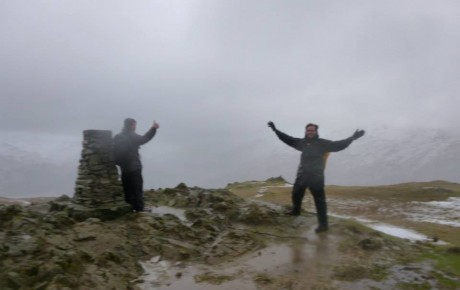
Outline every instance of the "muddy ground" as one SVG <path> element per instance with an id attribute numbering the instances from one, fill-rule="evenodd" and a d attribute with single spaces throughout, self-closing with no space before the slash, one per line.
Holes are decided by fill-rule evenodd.
<path id="1" fill-rule="evenodd" d="M 124 213 L 116 217 L 81 218 L 72 214 L 71 200 L 66 197 L 52 200 L 6 201 L 0 207 L 0 268 L 0 289 L 154 289 L 163 290 L 258 289 L 262 290 L 299 289 L 460 289 L 460 245 L 453 242 L 456 235 L 445 229 L 435 233 L 447 241 L 444 245 L 431 238 L 415 241 L 393 237 L 372 229 L 353 219 L 332 217 L 330 230 L 326 233 L 315 234 L 316 218 L 306 199 L 305 210 L 300 217 L 283 216 L 289 187 L 283 180 L 270 179 L 263 182 L 232 183 L 225 189 L 190 188 L 183 184 L 171 189 L 150 190 L 145 193 L 146 203 L 153 209 L 144 213 Z M 338 207 L 333 196 L 340 192 L 331 192 L 330 208 Z M 348 217 L 359 212 L 343 206 Z M 356 200 L 352 193 L 344 193 L 341 198 Z M 453 196 L 458 192 L 453 190 L 444 195 Z M 341 200 L 347 206 L 353 203 Z M 372 211 L 374 219 L 379 216 Z"/>

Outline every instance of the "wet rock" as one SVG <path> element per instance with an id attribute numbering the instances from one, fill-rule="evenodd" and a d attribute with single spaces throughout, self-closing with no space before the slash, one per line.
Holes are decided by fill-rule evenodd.
<path id="1" fill-rule="evenodd" d="M 448 253 L 460 255 L 460 246 L 456 246 L 452 247 L 449 247 L 447 250 Z"/>
<path id="2" fill-rule="evenodd" d="M 198 219 L 207 217 L 211 215 L 211 211 L 207 210 L 208 209 L 196 208 L 191 208 L 193 209 L 188 209 L 185 211 L 185 215 L 187 219 L 193 221 Z"/>
<path id="3" fill-rule="evenodd" d="M 117 211 L 116 206 L 103 208 L 83 206 L 62 198 L 49 203 L 49 211 L 45 212 L 25 211 L 18 207 L 2 207 L 2 213 L 6 218 L 2 221 L 8 230 L 0 234 L 0 256 L 6 272 L 18 273 L 19 278 L 0 276 L 0 287 L 9 283 L 18 288 L 14 281 L 25 281 L 28 289 L 75 289 L 75 281 L 80 280 L 79 288 L 90 289 L 103 285 L 125 285 L 140 275 L 142 268 L 134 267 L 137 261 L 154 256 L 161 256 L 169 260 L 204 260 L 208 258 L 218 261 L 238 256 L 260 246 L 248 233 L 235 231 L 229 228 L 238 216 L 249 215 L 249 220 L 253 220 L 261 212 L 253 212 L 252 208 L 227 191 L 184 187 L 147 194 L 147 200 L 158 200 L 157 204 L 173 203 L 184 207 L 187 220 L 183 220 L 173 214 L 155 215 L 147 213 L 139 214 L 126 213 L 122 215 L 115 214 L 108 219 L 103 210 Z M 132 269 L 128 274 L 125 269 Z M 29 276 L 35 278 L 26 280 Z"/>
<path id="4" fill-rule="evenodd" d="M 362 249 L 367 250 L 376 250 L 381 249 L 384 245 L 383 239 L 371 237 L 373 238 L 366 238 L 360 241 L 358 244 Z"/>
<path id="5" fill-rule="evenodd" d="M 185 183 L 182 183 L 178 184 L 175 188 L 176 190 L 183 191 L 188 191 L 188 188 L 186 184 Z"/>
<path id="6" fill-rule="evenodd" d="M 66 202 L 70 203 L 72 201 L 71 197 L 70 197 L 67 195 L 62 195 L 54 200 L 57 202 Z"/>
<path id="7" fill-rule="evenodd" d="M 78 285 L 78 280 L 74 277 L 67 275 L 66 275 L 59 274 L 54 277 L 50 283 L 50 286 L 48 286 L 48 289 L 75 289 Z"/>
<path id="8" fill-rule="evenodd" d="M 70 202 L 68 201 L 60 201 L 54 200 L 49 202 L 50 206 L 49 212 L 50 211 L 64 211 L 70 204 Z"/>
<path id="9" fill-rule="evenodd" d="M 220 201 L 222 202 L 215 203 L 211 206 L 212 208 L 213 209 L 217 211 L 226 211 L 234 207 L 233 205 L 224 201 Z"/>
<path id="10" fill-rule="evenodd" d="M 278 215 L 275 211 L 267 207 L 254 204 L 250 204 L 243 208 L 241 213 L 239 216 L 238 220 L 250 224 L 269 224 L 273 223 L 276 219 L 275 217 Z"/>
<path id="11" fill-rule="evenodd" d="M 8 285 L 8 286 L 16 289 L 22 287 L 23 285 L 24 277 L 19 274 L 20 273 L 14 272 L 8 272 L 7 274 L 6 272 L 6 277 L 7 281 L 6 285 Z"/>
<path id="12" fill-rule="evenodd" d="M 0 204 L 0 225 L 2 225 L 10 221 L 15 217 L 22 213 L 23 211 L 22 207 L 18 205 L 1 206 Z"/>
<path id="13" fill-rule="evenodd" d="M 267 179 L 266 182 L 269 183 L 280 183 L 284 184 L 288 182 L 281 176 L 277 176 L 279 177 L 272 177 Z"/>
<path id="14" fill-rule="evenodd" d="M 39 250 L 39 246 L 35 237 L 32 237 L 26 234 L 16 233 L 16 235 L 8 236 L 5 240 L 3 246 L 5 247 L 7 256 L 20 257 L 28 255 L 33 254 Z"/>
<path id="15" fill-rule="evenodd" d="M 101 258 L 103 259 L 101 260 L 111 261 L 116 263 L 120 263 L 123 261 L 124 255 L 123 255 L 120 253 L 113 251 L 107 251 L 103 253 Z"/>
<path id="16" fill-rule="evenodd" d="M 37 279 L 40 281 L 51 281 L 52 278 L 59 274 L 63 274 L 65 272 L 64 271 L 61 266 L 60 266 L 56 264 L 46 263 L 42 265 L 39 268 L 37 275 Z"/>
<path id="17" fill-rule="evenodd" d="M 0 232 L 0 261 L 2 268 L 0 275 L 0 289 L 130 289 L 136 289 L 143 270 L 138 261 L 150 261 L 158 264 L 168 261 L 181 261 L 205 263 L 212 265 L 231 260 L 262 248 L 271 241 L 280 241 L 311 228 L 317 216 L 305 214 L 299 219 L 286 223 L 287 218 L 281 216 L 278 210 L 263 203 L 255 203 L 237 197 L 227 190 L 189 188 L 184 184 L 175 188 L 145 192 L 146 202 L 148 206 L 172 205 L 184 215 L 160 213 L 134 213 L 128 212 L 105 215 L 98 211 L 96 203 L 91 207 L 79 205 L 64 198 L 52 201 L 49 212 L 36 212 L 31 207 L 19 209 L 0 207 L 0 215 L 12 216 L 2 222 L 5 230 Z M 393 242 L 357 224 L 346 226 L 336 222 L 327 237 L 333 240 L 345 238 L 349 240 L 340 243 L 344 250 L 342 254 L 349 254 L 356 263 L 346 261 L 333 271 L 337 280 L 365 279 L 390 266 L 392 262 L 387 253 L 399 255 L 408 249 L 402 242 Z M 270 280 L 252 281 L 263 289 L 304 289 L 293 284 L 282 283 L 278 276 Z M 218 281 L 225 275 L 214 274 L 198 277 L 199 281 Z M 116 205 L 107 205 L 104 209 L 118 210 Z M 300 269 L 293 275 L 299 275 Z M 185 270 L 183 277 L 189 274 Z M 364 259 L 365 265 L 360 264 Z M 378 257 L 372 261 L 371 257 Z"/>
<path id="18" fill-rule="evenodd" d="M 242 231 L 234 230 L 225 233 L 219 236 L 211 246 L 205 253 L 205 261 L 210 264 L 218 263 L 225 259 L 229 257 L 237 257 L 247 252 L 255 250 L 259 248 L 263 245 L 261 241 L 259 241 L 253 236 L 250 233 Z"/>
<path id="19" fill-rule="evenodd" d="M 87 241 L 92 240 L 96 240 L 97 237 L 96 234 L 86 233 L 77 233 L 74 239 L 73 240 L 77 242 Z"/>
<path id="20" fill-rule="evenodd" d="M 131 213 L 131 206 L 125 203 L 121 204 L 107 204 L 103 206 L 95 207 L 87 207 L 74 204 L 70 205 L 67 209 L 69 216 L 78 221 L 82 221 L 91 218 L 96 218 L 102 220 L 112 220 L 120 217 L 126 214 Z"/>
<path id="21" fill-rule="evenodd" d="M 59 229 L 66 228 L 75 223 L 75 222 L 76 221 L 69 217 L 67 212 L 63 211 L 57 211 L 59 212 L 54 212 L 50 214 L 47 214 L 42 217 L 42 221 L 48 224 L 53 228 Z"/>

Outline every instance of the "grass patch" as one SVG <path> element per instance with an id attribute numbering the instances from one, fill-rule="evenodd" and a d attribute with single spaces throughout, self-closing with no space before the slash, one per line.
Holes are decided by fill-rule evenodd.
<path id="1" fill-rule="evenodd" d="M 451 250 L 453 249 L 457 249 L 457 247 L 453 248 L 454 247 L 447 247 L 445 248 L 435 249 L 432 253 L 426 254 L 425 257 L 436 261 L 436 267 L 444 271 L 449 272 L 456 276 L 456 277 L 460 277 L 460 253 Z"/>
<path id="2" fill-rule="evenodd" d="M 436 270 L 432 274 L 443 288 L 441 289 L 460 289 L 460 252 L 457 247 L 444 247 L 442 248 L 436 248 L 432 251 L 423 255 L 421 259 L 429 259 L 434 261 L 434 266 Z"/>

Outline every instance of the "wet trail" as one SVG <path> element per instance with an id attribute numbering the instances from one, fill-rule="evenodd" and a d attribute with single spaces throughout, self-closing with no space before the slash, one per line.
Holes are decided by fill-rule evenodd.
<path id="1" fill-rule="evenodd" d="M 301 233 L 298 239 L 290 239 L 285 242 L 277 243 L 229 262 L 216 265 L 193 264 L 187 265 L 182 264 L 176 265 L 170 265 L 166 263 L 156 262 L 150 263 L 144 267 L 147 273 L 157 273 L 149 280 L 148 276 L 144 277 L 145 284 L 140 285 L 141 289 L 160 290 L 200 290 L 227 289 L 251 290 L 258 289 L 272 289 L 261 286 L 257 287 L 255 283 L 268 284 L 272 276 L 283 276 L 299 285 L 303 284 L 307 285 L 314 284 L 319 276 L 328 276 L 332 266 L 339 256 L 337 250 L 339 238 L 332 234 L 315 234 L 313 225 Z M 312 218 L 300 216 L 295 219 L 294 223 L 304 224 Z M 302 289 L 292 285 L 293 289 Z"/>
<path id="2" fill-rule="evenodd" d="M 276 290 L 283 289 L 296 290 L 319 289 L 373 289 L 388 290 L 393 289 L 401 283 L 411 283 L 415 285 L 424 283 L 436 289 L 437 282 L 432 277 L 433 266 L 427 261 L 412 264 L 407 266 L 395 264 L 387 270 L 389 274 L 385 279 L 378 281 L 364 277 L 347 281 L 335 278 L 334 268 L 339 265 L 352 265 L 356 262 L 353 256 L 344 261 L 344 254 L 341 249 L 345 236 L 339 230 L 343 228 L 332 221 L 330 232 L 319 234 L 314 233 L 317 218 L 313 215 L 302 216 L 286 219 L 287 227 L 298 229 L 296 236 L 282 236 L 275 242 L 271 242 L 264 248 L 241 256 L 230 261 L 216 264 L 182 263 L 172 264 L 155 257 L 148 262 L 143 263 L 145 275 L 139 279 L 145 282 L 136 285 L 143 290 L 213 290 L 217 289 L 228 290 Z"/>

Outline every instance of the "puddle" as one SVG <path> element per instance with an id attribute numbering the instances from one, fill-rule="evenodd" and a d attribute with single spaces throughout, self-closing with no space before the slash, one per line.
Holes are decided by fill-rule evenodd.
<path id="1" fill-rule="evenodd" d="M 172 265 L 165 261 L 160 261 L 159 257 L 154 257 L 149 261 L 140 263 L 146 273 L 138 279 L 145 282 L 138 284 L 140 289 L 147 290 L 213 290 L 217 289 L 240 290 L 253 290 L 258 288 L 254 281 L 255 275 L 265 275 L 269 277 L 273 274 L 294 273 L 304 281 L 315 281 L 319 272 L 330 271 L 331 267 L 339 256 L 337 249 L 338 239 L 332 235 L 318 235 L 314 233 L 314 229 L 310 229 L 301 236 L 305 239 L 292 242 L 273 245 L 239 258 L 234 261 L 218 265 L 206 265 L 202 264 L 186 265 Z M 203 282 L 196 282 L 204 277 Z M 215 281 L 225 281 L 220 283 Z"/>
<path id="2" fill-rule="evenodd" d="M 447 225 L 455 227 L 460 227 L 460 198 L 456 197 L 450 197 L 444 201 L 416 202 L 411 203 L 415 206 L 409 210 L 411 211 L 405 213 L 408 219 L 419 222 L 426 222 Z"/>
<path id="3" fill-rule="evenodd" d="M 336 215 L 330 215 L 332 216 L 344 219 L 354 219 L 375 230 L 392 236 L 413 241 L 426 241 L 431 239 L 425 235 L 424 235 L 413 230 L 403 228 L 392 225 L 370 220 L 363 218 L 359 218 L 350 216 Z M 445 242 L 441 241 L 437 241 L 436 244 L 448 244 Z"/>
<path id="4" fill-rule="evenodd" d="M 410 284 L 412 288 L 406 288 L 409 289 L 427 289 L 427 283 L 431 289 L 440 289 L 437 284 L 436 280 L 431 278 L 433 275 L 433 267 L 430 262 L 426 262 L 416 263 L 405 265 L 398 265 L 394 266 L 389 270 L 389 274 L 387 278 L 381 281 L 376 281 L 369 279 L 364 279 L 354 282 L 340 281 L 340 289 L 348 290 L 363 289 L 379 289 L 383 290 L 398 289 L 398 285 L 402 283 Z M 446 277 L 446 278 L 455 280 L 455 277 Z"/>
<path id="5" fill-rule="evenodd" d="M 145 273 L 137 280 L 144 281 L 136 285 L 142 290 L 181 290 L 185 289 L 190 290 L 213 290 L 217 287 L 220 289 L 226 289 L 231 290 L 235 289 L 244 290 L 252 290 L 256 288 L 252 281 L 243 281 L 240 276 L 236 279 L 236 275 L 231 273 L 230 268 L 225 271 L 216 272 L 216 267 L 205 265 L 173 265 L 166 261 L 155 261 L 158 257 L 154 257 L 149 261 L 140 263 Z M 209 281 L 227 278 L 229 281 L 218 284 L 209 283 L 205 282 L 197 283 L 196 279 L 200 277 L 208 277 Z"/>
<path id="6" fill-rule="evenodd" d="M 378 224 L 374 224 L 370 223 L 372 224 L 366 224 L 373 229 L 384 233 L 393 236 L 413 241 L 422 240 L 426 240 L 429 238 L 428 237 L 424 235 L 414 231 L 394 226 L 386 224 L 376 223 Z"/>
<path id="7" fill-rule="evenodd" d="M 314 233 L 315 229 L 311 228 L 301 235 L 302 239 L 274 245 L 240 257 L 233 261 L 217 265 L 197 264 L 172 264 L 157 257 L 153 258 L 149 261 L 141 263 L 145 273 L 139 280 L 144 281 L 138 285 L 140 289 L 159 290 L 202 290 L 227 289 L 250 290 L 257 289 L 255 278 L 261 275 L 268 277 L 289 274 L 294 281 L 302 281 L 302 283 L 314 283 L 318 276 L 330 272 L 340 255 L 337 251 L 338 238 L 331 234 L 325 235 L 318 235 Z M 414 209 L 406 212 L 406 216 L 420 220 L 424 217 L 433 220 L 438 217 L 438 224 L 443 220 L 459 224 L 460 198 L 450 198 L 445 201 L 419 202 L 413 202 Z M 415 265 L 411 268 L 391 268 L 392 278 L 379 282 L 366 279 L 340 285 L 341 289 L 393 289 L 397 282 L 406 281 L 413 282 L 423 278 L 426 273 L 425 268 L 431 268 L 425 265 Z M 429 241 L 428 237 L 415 231 L 368 219 L 349 216 L 332 215 L 339 218 L 355 219 L 375 230 L 396 237 L 413 241 Z M 172 214 L 184 221 L 186 220 L 184 210 L 163 206 L 153 208 L 151 212 L 159 215 Z M 352 205 L 344 203 L 344 206 L 362 207 L 376 201 L 370 200 L 358 200 Z M 269 191 L 269 187 L 261 187 L 258 191 L 256 197 L 262 196 Z M 435 244 L 446 244 L 445 242 L 439 241 Z M 293 186 L 288 184 L 284 186 L 272 186 L 281 187 Z M 388 209 L 393 214 L 395 209 Z"/>
<path id="8" fill-rule="evenodd" d="M 171 214 L 179 218 L 180 220 L 185 221 L 186 221 L 185 212 L 186 211 L 182 209 L 165 206 L 160 206 L 156 207 L 152 207 L 150 212 L 154 214 L 156 214 L 162 216 L 166 214 Z"/>

